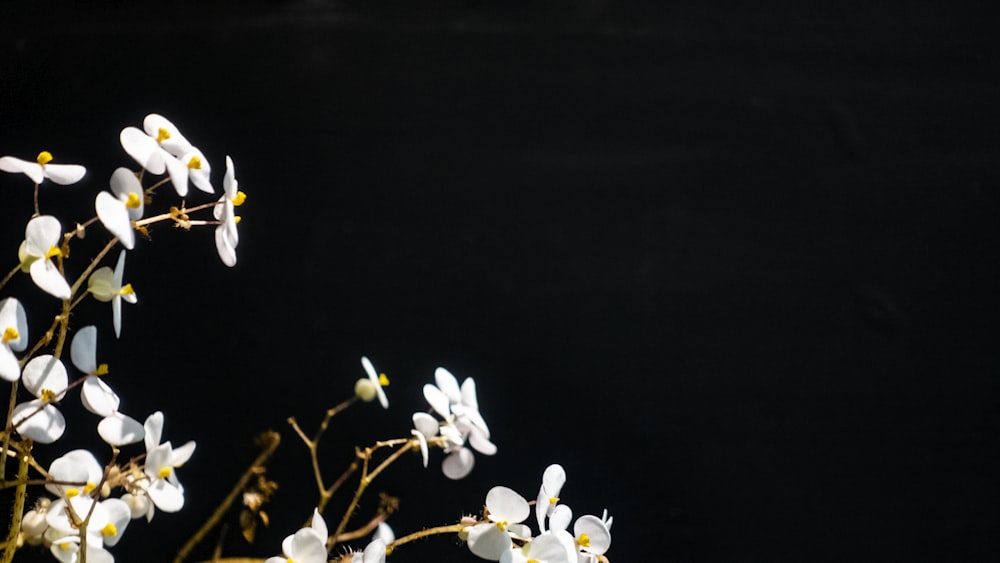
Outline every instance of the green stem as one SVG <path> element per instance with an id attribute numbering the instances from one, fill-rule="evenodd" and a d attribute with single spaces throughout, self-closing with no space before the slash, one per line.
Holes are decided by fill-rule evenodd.
<path id="1" fill-rule="evenodd" d="M 18 481 L 18 485 L 15 492 L 15 496 L 10 525 L 2 559 L 0 563 L 10 563 L 17 548 L 17 538 L 20 530 L 26 496 L 27 478 L 30 457 L 29 453 L 22 453 L 19 458 Z"/>

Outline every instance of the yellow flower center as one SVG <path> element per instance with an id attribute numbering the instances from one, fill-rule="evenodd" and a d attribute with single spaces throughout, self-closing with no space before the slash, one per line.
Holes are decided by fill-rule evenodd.
<path id="1" fill-rule="evenodd" d="M 19 338 L 19 332 L 13 327 L 7 327 L 3 332 L 2 338 L 3 344 Z"/>
<path id="2" fill-rule="evenodd" d="M 40 165 L 44 165 L 53 160 L 53 157 L 51 153 L 47 151 L 42 151 L 37 156 L 36 160 Z"/>
<path id="3" fill-rule="evenodd" d="M 56 393 L 49 389 L 42 389 L 39 398 L 46 402 L 46 403 L 51 402 L 56 399 Z"/>
<path id="4" fill-rule="evenodd" d="M 134 192 L 130 192 L 127 197 L 127 201 L 125 203 L 126 207 L 130 209 L 136 209 L 142 204 L 142 200 L 140 199 L 139 195 Z"/>
<path id="5" fill-rule="evenodd" d="M 171 138 L 170 132 L 165 128 L 159 128 L 158 130 L 156 139 L 158 143 L 162 143 L 162 141 L 166 140 Z"/>
<path id="6" fill-rule="evenodd" d="M 162 467 L 158 474 L 160 478 L 164 479 L 168 477 L 171 473 L 172 469 L 171 467 Z"/>
<path id="7" fill-rule="evenodd" d="M 133 288 L 130 283 L 123 286 L 119 292 L 122 295 L 131 295 L 135 293 Z"/>
<path id="8" fill-rule="evenodd" d="M 234 222 L 235 224 L 239 224 L 241 221 L 241 216 L 234 216 Z"/>
<path id="9" fill-rule="evenodd" d="M 202 162 L 200 158 L 196 156 L 192 156 L 189 161 L 187 165 L 189 169 L 201 169 L 202 165 Z"/>
<path id="10" fill-rule="evenodd" d="M 502 531 L 506 531 L 508 526 L 508 522 L 504 521 L 499 521 L 501 522 L 496 522 L 496 526 Z"/>
<path id="11" fill-rule="evenodd" d="M 75 488 L 70 488 L 65 491 L 65 493 L 67 498 L 74 498 L 74 497 L 79 495 L 80 494 L 80 490 Z"/>
<path id="12" fill-rule="evenodd" d="M 63 256 L 61 250 L 55 246 L 51 246 L 49 250 L 45 253 L 45 258 L 51 258 L 59 256 Z"/>
<path id="13" fill-rule="evenodd" d="M 84 486 L 84 493 L 89 493 L 93 491 L 97 487 L 95 483 L 89 482 Z"/>
<path id="14" fill-rule="evenodd" d="M 114 536 L 117 535 L 117 531 L 116 526 L 110 522 L 104 526 L 101 530 L 101 534 L 106 537 Z"/>
<path id="15" fill-rule="evenodd" d="M 549 499 L 549 503 L 552 505 L 554 505 L 558 503 L 560 499 L 557 497 L 550 497 Z"/>
<path id="16" fill-rule="evenodd" d="M 247 196 L 243 191 L 238 191 L 236 195 L 232 198 L 232 202 L 234 206 L 238 206 L 242 205 L 245 201 Z"/>
<path id="17" fill-rule="evenodd" d="M 590 547 L 590 540 L 588 535 L 582 532 L 576 542 L 579 546 L 584 547 Z"/>
<path id="18" fill-rule="evenodd" d="M 109 371 L 109 367 L 107 363 L 103 363 L 98 365 L 94 375 L 101 376 L 106 375 Z"/>
<path id="19" fill-rule="evenodd" d="M 528 559 L 526 563 L 540 563 L 540 560 L 534 559 Z"/>
<path id="20" fill-rule="evenodd" d="M 385 387 L 389 385 L 389 380 L 387 376 L 383 373 L 380 373 L 378 379 L 379 380 L 379 384 L 383 387 Z"/>

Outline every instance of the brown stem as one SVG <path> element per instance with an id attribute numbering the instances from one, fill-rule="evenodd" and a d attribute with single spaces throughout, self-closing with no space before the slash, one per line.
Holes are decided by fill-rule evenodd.
<path id="1" fill-rule="evenodd" d="M 261 440 L 263 449 L 243 474 L 229 493 L 216 509 L 211 516 L 185 544 L 178 552 L 173 561 L 175 563 L 181 563 L 196 545 L 201 542 L 206 534 L 215 527 L 235 500 L 244 489 L 251 478 L 257 474 L 257 468 L 261 467 L 272 455 L 280 443 L 280 434 L 272 430 L 263 434 Z M 216 559 L 220 561 L 240 561 L 240 559 Z M 263 560 L 249 559 L 245 561 L 261 561 Z"/>

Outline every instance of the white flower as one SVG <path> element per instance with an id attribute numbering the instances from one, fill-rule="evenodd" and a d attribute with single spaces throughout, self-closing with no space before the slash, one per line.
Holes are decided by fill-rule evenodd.
<path id="1" fill-rule="evenodd" d="M 546 521 L 556 510 L 559 500 L 559 495 L 562 488 L 566 481 L 566 473 L 560 464 L 552 464 L 545 469 L 543 473 L 542 482 L 536 500 L 535 507 L 536 517 L 540 532 L 544 532 L 547 530 Z"/>
<path id="2" fill-rule="evenodd" d="M 462 479 L 471 472 L 475 461 L 472 451 L 465 447 L 466 440 L 476 450 L 485 455 L 494 455 L 498 449 L 489 439 L 489 429 L 479 411 L 475 383 L 471 377 L 465 379 L 460 387 L 455 377 L 446 368 L 440 367 L 435 370 L 435 380 L 438 385 L 424 384 L 423 391 L 425 398 L 431 406 L 444 420 L 439 430 L 440 434 L 449 439 L 450 445 L 445 446 L 446 457 L 442 464 L 442 472 L 451 479 Z"/>
<path id="3" fill-rule="evenodd" d="M 163 413 L 158 411 L 148 417 L 144 425 L 145 434 L 144 438 L 147 451 L 144 467 L 144 471 L 150 481 L 144 489 L 157 508 L 165 512 L 177 512 L 184 506 L 184 490 L 177 477 L 175 469 L 185 463 L 192 456 L 196 445 L 193 440 L 174 450 L 170 441 L 160 443 L 163 425 Z"/>
<path id="4" fill-rule="evenodd" d="M 579 559 L 580 563 L 600 561 L 603 555 L 610 548 L 611 540 L 610 528 L 611 520 L 606 517 L 605 510 L 605 518 L 599 518 L 593 515 L 586 515 L 578 518 L 574 524 L 574 542 L 579 552 Z"/>
<path id="5" fill-rule="evenodd" d="M 183 197 L 187 195 L 189 178 L 200 190 L 210 193 L 215 192 L 209 181 L 210 167 L 201 152 L 190 143 L 170 121 L 158 114 L 150 114 L 145 117 L 143 125 L 144 131 L 134 127 L 127 127 L 122 130 L 120 136 L 121 145 L 143 168 L 153 174 L 169 173 L 172 182 L 179 196 Z"/>
<path id="6" fill-rule="evenodd" d="M 49 215 L 43 215 L 31 219 L 26 228 L 26 237 L 19 250 L 19 257 L 22 270 L 28 271 L 37 286 L 48 293 L 60 299 L 68 299 L 71 294 L 71 289 L 62 274 L 51 259 L 62 254 L 60 249 L 62 230 L 58 219 Z"/>
<path id="7" fill-rule="evenodd" d="M 53 550 L 53 554 L 61 560 L 75 561 L 74 553 L 66 553 L 65 546 L 79 541 L 80 526 L 87 517 L 87 539 L 88 547 L 101 548 L 105 545 L 113 546 L 118 543 L 130 520 L 128 507 L 124 501 L 114 498 L 107 499 L 99 502 L 89 495 L 78 495 L 64 499 L 59 499 L 52 503 L 46 518 L 49 528 L 46 533 L 55 539 L 52 544 L 62 547 L 59 551 Z M 87 559 L 90 562 L 91 552 L 88 548 Z M 61 558 L 68 555 L 68 559 Z"/>
<path id="8" fill-rule="evenodd" d="M 122 301 L 132 304 L 137 303 L 137 296 L 130 283 L 122 286 L 126 253 L 123 249 L 119 255 L 116 266 L 113 271 L 108 267 L 102 267 L 93 272 L 88 280 L 88 291 L 98 300 L 104 302 L 110 301 L 112 305 L 113 323 L 116 337 L 120 337 L 121 323 L 121 305 Z"/>
<path id="9" fill-rule="evenodd" d="M 220 222 L 215 231 L 215 239 L 218 253 L 223 263 L 231 267 L 235 265 L 237 260 L 236 249 L 238 242 L 238 234 L 237 225 L 240 219 L 235 213 L 235 206 L 241 205 L 244 201 L 246 196 L 243 192 L 238 190 L 238 183 L 236 179 L 232 160 L 227 154 L 226 159 L 226 171 L 223 182 L 224 193 L 213 211 L 215 218 Z"/>
<path id="10" fill-rule="evenodd" d="M 135 240 L 135 233 L 132 222 L 142 218 L 144 207 L 144 193 L 140 182 L 133 171 L 120 166 L 112 175 L 110 182 L 111 192 L 103 191 L 99 192 L 95 201 L 96 212 L 103 225 L 114 235 L 118 237 L 124 247 L 131 250 L 134 246 Z"/>
<path id="11" fill-rule="evenodd" d="M 10 156 L 0 157 L 0 170 L 12 173 L 24 173 L 36 184 L 40 184 L 46 177 L 56 184 L 67 185 L 78 182 L 86 173 L 85 167 L 78 165 L 71 165 L 50 164 L 54 157 L 47 151 L 41 151 L 34 162 L 24 160 Z"/>
<path id="12" fill-rule="evenodd" d="M 68 383 L 66 368 L 61 361 L 51 355 L 43 355 L 32 358 L 24 368 L 21 378 L 25 389 L 38 398 L 15 406 L 13 416 L 13 424 L 17 431 L 23 436 L 39 443 L 52 443 L 62 435 L 65 429 L 65 418 L 53 404 L 66 390 Z"/>
<path id="13" fill-rule="evenodd" d="M 366 402 L 373 400 L 377 397 L 383 408 L 387 409 L 389 405 L 387 397 L 382 387 L 389 385 L 389 381 L 385 374 L 378 374 L 372 363 L 366 356 L 361 356 L 361 363 L 369 379 L 361 379 L 356 382 L 355 387 L 355 392 L 357 396 Z"/>
<path id="14" fill-rule="evenodd" d="M 120 403 L 120 397 L 103 381 L 102 376 L 109 372 L 107 364 L 98 364 L 96 358 L 97 332 L 96 326 L 89 325 L 78 330 L 73 337 L 71 344 L 71 360 L 74 366 L 86 375 L 80 392 L 83 405 L 91 412 L 103 417 L 109 416 L 116 412 Z"/>
<path id="15" fill-rule="evenodd" d="M 529 503 L 520 495 L 507 487 L 496 486 L 489 491 L 486 498 L 487 518 L 489 522 L 478 523 L 469 530 L 467 543 L 472 553 L 487 560 L 498 561 L 505 552 L 510 551 L 513 544 L 511 534 L 523 538 L 530 538 L 530 529 L 521 524 L 530 514 Z"/>
<path id="16" fill-rule="evenodd" d="M 363 552 L 354 554 L 350 563 L 385 563 L 387 545 L 382 539 L 373 539 L 366 547 Z"/>
<path id="17" fill-rule="evenodd" d="M 10 297 L 0 301 L 0 378 L 10 381 L 15 381 L 20 377 L 21 373 L 19 362 L 14 353 L 22 351 L 27 347 L 27 319 L 23 306 L 16 298 Z"/>
<path id="18" fill-rule="evenodd" d="M 301 529 L 285 538 L 282 543 L 282 551 L 285 557 L 270 557 L 264 563 L 325 563 L 327 559 L 326 543 L 328 536 L 328 531 L 325 521 L 315 508 L 310 526 Z"/>

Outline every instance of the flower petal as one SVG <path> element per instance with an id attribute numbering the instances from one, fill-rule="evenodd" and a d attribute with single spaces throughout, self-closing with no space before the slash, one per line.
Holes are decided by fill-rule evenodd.
<path id="1" fill-rule="evenodd" d="M 442 367 L 438 367 L 435 371 L 435 380 L 439 389 L 446 395 L 451 403 L 460 403 L 462 400 L 462 394 L 456 378 L 450 371 Z"/>
<path id="2" fill-rule="evenodd" d="M 91 375 L 86 378 L 81 388 L 81 399 L 82 403 L 86 409 L 93 413 L 103 417 L 107 417 L 113 415 L 118 409 L 120 402 L 120 398 L 99 376 Z"/>
<path id="3" fill-rule="evenodd" d="M 473 526 L 469 531 L 467 545 L 473 554 L 487 560 L 498 561 L 503 553 L 512 547 L 512 541 L 510 535 L 495 524 L 491 523 L 483 523 Z"/>
<path id="4" fill-rule="evenodd" d="M 155 479 L 146 490 L 147 494 L 159 510 L 170 513 L 177 512 L 183 507 L 184 499 L 183 488 L 173 484 L 165 479 Z"/>
<path id="5" fill-rule="evenodd" d="M 69 185 L 78 182 L 86 173 L 86 168 L 80 165 L 66 164 L 48 164 L 43 167 L 43 174 L 53 182 L 60 185 Z"/>
<path id="6" fill-rule="evenodd" d="M 470 473 L 475 463 L 474 454 L 468 448 L 460 447 L 446 456 L 442 463 L 442 471 L 445 476 L 454 480 L 462 479 Z"/>
<path id="7" fill-rule="evenodd" d="M 98 433 L 105 442 L 113 446 L 120 446 L 140 442 L 144 437 L 145 433 L 142 425 L 136 420 L 119 412 L 115 412 L 109 416 L 104 417 L 98 425 Z"/>
<path id="8" fill-rule="evenodd" d="M 527 501 L 519 494 L 508 487 L 500 486 L 494 486 L 487 494 L 485 504 L 489 511 L 489 518 L 494 521 L 504 521 L 510 523 L 519 523 L 524 521 L 530 513 L 530 507 Z"/>
<path id="9" fill-rule="evenodd" d="M 58 219 L 50 215 L 41 215 L 30 220 L 27 225 L 25 231 L 26 250 L 30 256 L 40 258 L 45 256 L 53 246 L 57 246 L 60 242 L 62 231 L 61 225 Z"/>
<path id="10" fill-rule="evenodd" d="M 39 288 L 59 299 L 69 299 L 71 295 L 71 289 L 62 274 L 51 260 L 47 259 L 39 259 L 32 263 L 30 267 L 30 274 L 32 279 Z"/>
<path id="11" fill-rule="evenodd" d="M 450 403 L 447 396 L 437 387 L 432 384 L 425 384 L 423 387 L 423 395 L 434 411 L 435 411 L 443 417 L 448 418 L 451 414 Z"/>
<path id="12" fill-rule="evenodd" d="M 13 423 L 18 433 L 22 436 L 43 444 L 48 444 L 57 440 L 65 430 L 65 419 L 55 406 L 36 399 L 16 406 L 14 410 Z"/>
<path id="13" fill-rule="evenodd" d="M 44 389 L 56 393 L 62 393 L 68 385 L 68 377 L 65 365 L 53 355 L 47 354 L 32 359 L 23 367 L 22 382 L 26 390 L 36 397 L 40 397 Z"/>
<path id="14" fill-rule="evenodd" d="M 72 339 L 70 352 L 72 364 L 79 370 L 85 374 L 94 374 L 97 370 L 96 352 L 97 338 L 97 330 L 95 325 L 88 325 L 77 330 Z"/>
<path id="15" fill-rule="evenodd" d="M 39 184 L 44 180 L 44 174 L 41 165 L 36 162 L 27 161 L 11 156 L 0 157 L 0 170 L 12 173 L 23 173 L 29 177 L 34 183 Z"/>
<path id="16" fill-rule="evenodd" d="M 102 191 L 96 196 L 95 205 L 97 214 L 105 228 L 120 240 L 125 248 L 130 250 L 134 247 L 135 236 L 128 209 L 124 203 L 109 192 Z"/>
<path id="17" fill-rule="evenodd" d="M 143 168 L 152 174 L 159 175 L 165 172 L 165 153 L 154 138 L 147 135 L 140 129 L 133 127 L 125 127 L 120 134 L 120 142 L 124 150 Z"/>

